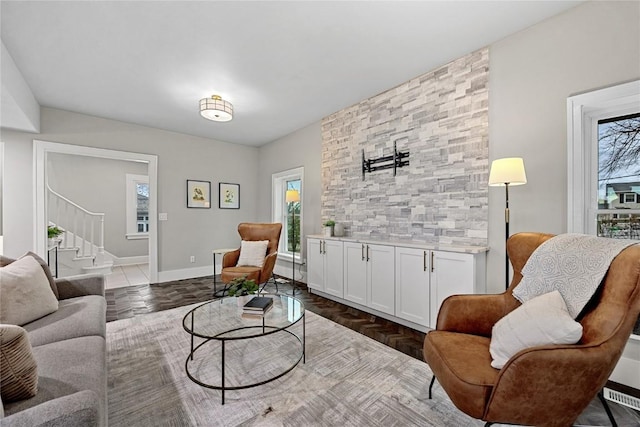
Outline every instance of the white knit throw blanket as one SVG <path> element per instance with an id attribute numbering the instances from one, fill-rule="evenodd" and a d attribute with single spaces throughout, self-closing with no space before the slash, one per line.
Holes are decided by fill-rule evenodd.
<path id="1" fill-rule="evenodd" d="M 523 278 L 513 291 L 514 297 L 523 303 L 537 296 L 556 290 L 560 292 L 564 299 L 570 314 L 575 319 L 580 313 L 596 291 L 614 258 L 625 248 L 638 242 L 631 240 L 619 240 L 579 234 L 564 234 L 553 237 L 542 244 L 532 253 L 522 271 Z"/>

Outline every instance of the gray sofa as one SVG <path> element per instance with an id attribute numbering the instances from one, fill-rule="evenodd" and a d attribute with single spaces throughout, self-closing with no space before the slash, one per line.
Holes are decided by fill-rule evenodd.
<path id="1" fill-rule="evenodd" d="M 104 297 L 104 277 L 100 275 L 81 275 L 56 280 L 59 296 L 59 309 L 53 313 L 25 325 L 38 367 L 38 392 L 34 397 L 16 402 L 4 403 L 4 418 L 0 418 L 0 426 L 107 426 L 106 315 L 106 301 Z"/>

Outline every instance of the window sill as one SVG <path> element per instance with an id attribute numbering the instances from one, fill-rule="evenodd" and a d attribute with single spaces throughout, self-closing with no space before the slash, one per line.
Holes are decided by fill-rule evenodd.
<path id="1" fill-rule="evenodd" d="M 147 233 L 136 233 L 134 234 L 126 234 L 126 239 L 129 240 L 138 240 L 147 239 L 149 238 L 149 234 Z"/>
<path id="2" fill-rule="evenodd" d="M 288 261 L 286 262 L 291 262 L 293 257 L 291 254 L 292 253 L 280 253 L 279 251 L 277 258 L 279 260 Z M 300 254 L 298 253 L 296 253 L 295 257 L 295 261 L 296 263 L 300 263 Z"/>

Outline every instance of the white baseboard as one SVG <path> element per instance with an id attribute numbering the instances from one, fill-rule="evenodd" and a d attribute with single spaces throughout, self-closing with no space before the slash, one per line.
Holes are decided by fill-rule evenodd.
<path id="1" fill-rule="evenodd" d="M 120 257 L 113 257 L 113 265 L 116 266 L 126 265 L 139 264 L 145 264 L 149 263 L 149 255 L 144 255 L 142 256 Z"/>
<path id="2" fill-rule="evenodd" d="M 158 283 L 201 277 L 207 276 L 211 276 L 213 274 L 212 265 L 206 266 L 193 268 L 174 270 L 164 271 L 158 272 Z"/>
<path id="3" fill-rule="evenodd" d="M 213 265 L 207 266 L 175 270 L 164 271 L 158 272 L 158 283 L 208 276 L 213 275 Z M 274 268 L 274 273 L 285 277 L 290 278 L 292 273 L 291 267 L 289 263 L 289 267 L 276 265 Z M 306 270 L 299 271 L 300 266 L 296 265 L 295 277 L 297 281 L 305 282 L 306 276 Z M 220 275 L 221 269 L 221 265 L 217 263 L 216 268 L 216 273 Z"/>
<path id="4" fill-rule="evenodd" d="M 280 265 L 277 263 L 274 267 L 273 273 L 287 278 L 291 278 L 292 270 L 291 264 L 289 261 L 288 265 Z M 295 273 L 295 280 L 300 281 L 306 283 L 306 271 L 304 266 L 300 270 L 300 265 L 296 264 Z"/>
<path id="5" fill-rule="evenodd" d="M 636 389 L 640 389 L 640 360 L 631 359 L 623 356 L 619 360 L 614 370 L 609 379 L 613 381 Z"/>
<path id="6" fill-rule="evenodd" d="M 309 292 L 340 303 L 374 315 L 391 321 L 421 332 L 428 332 L 431 328 L 408 321 L 386 313 L 384 313 L 366 306 L 337 297 L 315 289 L 309 289 Z"/>

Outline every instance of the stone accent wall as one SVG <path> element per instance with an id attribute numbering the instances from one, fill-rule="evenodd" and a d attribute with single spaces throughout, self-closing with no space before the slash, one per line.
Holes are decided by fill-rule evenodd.
<path id="1" fill-rule="evenodd" d="M 323 221 L 330 218 L 345 225 L 348 236 L 446 244 L 487 245 L 488 211 L 488 93 L 489 52 L 487 48 L 472 53 L 387 91 L 322 119 L 322 184 L 321 213 Z M 397 177 L 391 169 L 366 173 L 362 180 L 362 149 L 367 159 L 393 154 L 394 139 L 399 151 L 410 150 L 409 165 L 397 170 Z"/>

